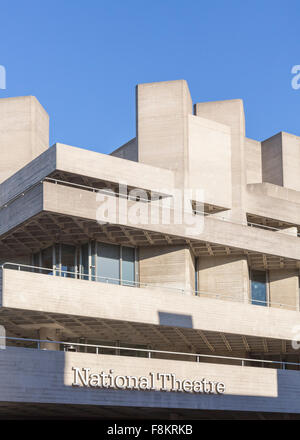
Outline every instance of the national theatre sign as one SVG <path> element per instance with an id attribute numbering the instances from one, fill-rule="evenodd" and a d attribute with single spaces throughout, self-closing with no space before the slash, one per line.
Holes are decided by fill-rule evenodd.
<path id="1" fill-rule="evenodd" d="M 103 372 L 97 373 L 92 373 L 90 368 L 71 367 L 74 372 L 74 380 L 71 386 L 80 386 L 96 388 L 137 390 L 144 391 L 172 391 L 192 393 L 219 394 L 225 394 L 225 384 L 222 382 L 217 382 L 203 378 L 194 380 L 177 378 L 175 374 L 171 373 L 155 373 L 151 372 L 146 376 L 115 375 L 114 370 L 110 369 L 108 373 Z"/>

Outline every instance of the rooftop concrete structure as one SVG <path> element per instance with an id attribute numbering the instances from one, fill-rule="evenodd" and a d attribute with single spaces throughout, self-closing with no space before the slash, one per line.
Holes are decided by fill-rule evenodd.
<path id="1" fill-rule="evenodd" d="M 5 180 L 38 156 L 49 147 L 49 116 L 45 110 L 34 96 L 24 96 L 26 97 L 8 98 L 2 98 L 0 101 L 0 152 L 1 156 L 0 171 L 0 183 Z"/>
<path id="2" fill-rule="evenodd" d="M 48 115 L 34 97 L 0 99 L 0 145 L 2 161 L 0 168 L 0 324 L 5 328 L 7 349 L 0 351 L 0 417 L 15 418 L 37 414 L 43 416 L 78 417 L 84 413 L 90 417 L 145 417 L 145 412 L 159 418 L 300 418 L 300 354 L 296 344 L 300 322 L 299 283 L 300 251 L 300 138 L 283 132 L 261 142 L 247 138 L 243 100 L 194 103 L 186 80 L 138 84 L 136 91 L 137 136 L 107 155 L 58 143 L 48 149 Z M 74 385 L 74 367 L 79 369 L 88 368 L 96 381 L 99 373 L 112 370 L 124 378 L 122 384 L 81 380 L 80 386 Z M 176 375 L 183 388 L 176 391 L 169 381 L 165 390 L 160 373 Z M 210 389 L 198 383 L 198 391 L 191 385 L 204 378 L 211 382 Z M 126 386 L 125 380 L 141 381 L 142 385 Z M 146 378 L 156 376 L 152 390 Z M 26 385 L 22 389 L 11 385 L 15 382 Z"/>

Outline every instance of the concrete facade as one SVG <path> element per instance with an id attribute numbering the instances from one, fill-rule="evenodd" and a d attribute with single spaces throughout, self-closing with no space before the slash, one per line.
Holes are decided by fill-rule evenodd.
<path id="1" fill-rule="evenodd" d="M 0 176 L 0 182 L 2 182 L 12 175 L 21 168 L 38 156 L 49 147 L 49 116 L 34 96 L 27 96 L 26 97 L 8 98 L 1 99 L 0 104 L 0 151 L 1 155 Z"/>
<path id="2" fill-rule="evenodd" d="M 0 325 L 5 326 L 7 350 L 0 350 L 0 417 L 8 415 L 13 404 L 16 417 L 21 414 L 21 403 L 36 411 L 49 404 L 49 412 L 67 404 L 76 418 L 83 405 L 97 407 L 105 412 L 122 407 L 129 416 L 146 407 L 158 414 L 200 417 L 203 411 L 246 412 L 261 415 L 274 412 L 279 418 L 291 414 L 300 418 L 300 354 L 296 344 L 300 322 L 299 286 L 300 248 L 300 142 L 297 136 L 281 133 L 261 142 L 246 137 L 243 100 L 193 103 L 187 82 L 180 80 L 138 85 L 136 89 L 137 116 L 135 137 L 108 155 L 58 143 L 49 148 L 49 122 L 47 113 L 34 97 L 0 99 L 0 146 L 2 161 L 0 166 Z M 160 371 L 174 373 L 181 381 L 210 376 L 213 381 L 226 383 L 225 394 L 185 392 L 107 389 L 101 385 L 97 390 L 72 386 L 72 366 L 98 371 L 112 368 L 120 375 L 143 376 Z M 25 387 L 12 386 L 24 382 Z"/>

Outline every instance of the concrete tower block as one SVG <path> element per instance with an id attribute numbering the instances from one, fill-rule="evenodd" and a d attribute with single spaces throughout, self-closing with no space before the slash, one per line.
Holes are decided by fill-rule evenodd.
<path id="1" fill-rule="evenodd" d="M 187 82 L 183 80 L 159 82 L 138 85 L 136 90 L 137 106 L 137 128 L 138 150 L 139 162 L 163 168 L 174 170 L 176 173 L 176 183 L 178 187 L 184 185 L 185 181 L 187 166 L 188 132 L 188 115 L 193 115 L 193 106 Z"/>
<path id="2" fill-rule="evenodd" d="M 283 132 L 281 132 L 262 142 L 262 176 L 263 182 L 273 183 L 273 184 L 300 191 L 300 137 Z"/>
<path id="3" fill-rule="evenodd" d="M 245 211 L 243 210 L 246 187 L 245 151 L 244 141 L 245 137 L 245 119 L 243 101 L 239 99 L 234 100 L 210 102 L 199 103 L 195 105 L 195 115 L 229 126 L 231 130 L 231 168 L 232 190 L 232 208 L 229 215 L 234 220 L 240 222 L 245 222 Z"/>
<path id="4" fill-rule="evenodd" d="M 9 98 L 0 99 L 0 153 L 1 157 L 0 164 L 0 183 L 12 175 L 43 152 L 49 147 L 49 117 L 47 113 L 38 101 L 34 96 L 27 96 L 23 97 Z"/>

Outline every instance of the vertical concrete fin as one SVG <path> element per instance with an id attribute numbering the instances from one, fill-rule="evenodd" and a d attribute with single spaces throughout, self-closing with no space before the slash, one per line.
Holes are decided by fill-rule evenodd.
<path id="1" fill-rule="evenodd" d="M 188 131 L 188 115 L 193 114 L 193 107 L 190 92 L 186 80 L 178 80 L 176 81 L 160 82 L 137 85 L 136 89 L 137 117 L 137 128 L 138 150 L 139 162 L 176 171 L 177 183 L 183 185 L 187 165 Z"/>
<path id="2" fill-rule="evenodd" d="M 262 181 L 265 182 L 271 183 L 276 185 L 283 186 L 283 174 L 282 151 L 282 133 L 278 133 L 262 142 L 262 149 L 261 147 L 262 155 Z"/>
<path id="3" fill-rule="evenodd" d="M 243 101 L 239 99 L 232 100 L 197 103 L 194 109 L 196 115 L 229 126 L 231 130 L 231 165 L 232 187 L 232 209 L 229 214 L 231 218 L 237 221 L 245 221 L 244 202 L 246 187 L 245 145 L 244 147 L 245 131 L 245 119 Z"/>

